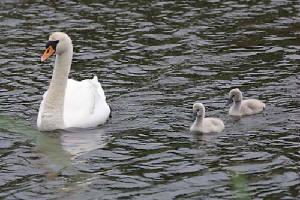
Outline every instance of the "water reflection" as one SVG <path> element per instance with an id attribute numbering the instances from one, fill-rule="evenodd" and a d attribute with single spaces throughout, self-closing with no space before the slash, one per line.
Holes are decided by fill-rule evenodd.
<path id="1" fill-rule="evenodd" d="M 7 1 L 0 1 L 0 40 L 2 47 L 0 54 L 0 113 L 8 113 L 0 118 L 0 180 L 1 187 L 0 198 L 15 199 L 62 199 L 123 199 L 235 199 L 235 191 L 232 180 L 234 170 L 245 179 L 243 189 L 252 199 L 299 199 L 299 75 L 299 29 L 299 2 L 288 0 L 250 1 L 137 1 L 50 1 Z M 113 111 L 113 118 L 106 125 L 90 130 L 59 131 L 51 134 L 37 132 L 35 122 L 42 95 L 47 89 L 53 68 L 52 64 L 40 66 L 39 60 L 48 36 L 51 31 L 65 31 L 71 36 L 74 46 L 74 57 L 70 77 L 80 81 L 98 75 Z M 231 87 L 238 87 L 248 92 L 244 96 L 262 99 L 267 105 L 266 111 L 258 115 L 237 119 L 227 116 L 228 108 L 223 107 Z M 210 115 L 219 117 L 224 121 L 225 129 L 221 134 L 195 135 L 189 133 L 191 106 L 196 100 L 207 104 Z M 65 190 L 74 190 L 73 196 L 69 197 Z M 53 171 L 53 176 L 48 178 L 49 171 Z"/>
<path id="2" fill-rule="evenodd" d="M 100 129 L 102 128 L 96 128 L 92 129 L 69 129 L 64 131 L 60 131 L 60 135 L 59 136 L 61 144 L 63 149 L 72 155 L 73 159 L 83 154 L 91 151 L 97 149 L 101 149 L 109 142 L 110 138 L 106 133 L 105 135 L 104 131 Z"/>
<path id="3" fill-rule="evenodd" d="M 199 133 L 195 132 L 193 133 L 189 133 L 192 134 L 193 141 L 194 147 L 195 148 L 201 149 L 206 146 L 212 146 L 216 145 L 219 141 L 218 139 L 220 136 L 221 138 L 223 134 L 221 133 L 208 133 L 210 134 L 204 133 Z"/>
<path id="4" fill-rule="evenodd" d="M 71 129 L 58 131 L 48 132 L 39 132 L 36 127 L 32 127 L 28 122 L 21 120 L 16 120 L 15 118 L 3 115 L 0 115 L 0 131 L 4 133 L 9 132 L 12 134 L 16 134 L 24 138 L 24 142 L 29 141 L 33 142 L 36 147 L 34 151 L 37 153 L 42 153 L 43 157 L 44 157 L 43 162 L 39 162 L 46 168 L 48 168 L 57 172 L 64 169 L 70 167 L 73 163 L 71 161 L 84 154 L 91 151 L 103 148 L 111 138 L 100 128 L 88 129 Z M 7 139 L 6 142 L 1 144 L 0 148 L 2 149 L 5 148 L 10 149 L 13 145 L 15 143 Z"/>

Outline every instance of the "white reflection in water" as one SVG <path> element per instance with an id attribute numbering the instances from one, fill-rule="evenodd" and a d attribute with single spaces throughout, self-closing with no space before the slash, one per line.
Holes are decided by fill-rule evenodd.
<path id="1" fill-rule="evenodd" d="M 77 157 L 83 154 L 96 149 L 102 148 L 106 145 L 109 140 L 108 134 L 107 136 L 102 129 L 69 129 L 66 131 L 61 131 L 61 135 L 60 136 L 62 148 L 66 151 L 71 154 L 73 158 Z"/>

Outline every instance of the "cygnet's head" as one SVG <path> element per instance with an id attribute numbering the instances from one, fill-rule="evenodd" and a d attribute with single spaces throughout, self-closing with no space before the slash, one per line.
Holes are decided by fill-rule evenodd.
<path id="1" fill-rule="evenodd" d="M 227 105 L 231 104 L 233 102 L 238 102 L 242 101 L 242 92 L 237 88 L 233 89 L 232 89 L 229 94 L 229 98 L 226 104 Z"/>
<path id="2" fill-rule="evenodd" d="M 49 40 L 47 44 L 46 45 L 46 49 L 42 57 L 41 56 L 41 61 L 43 61 L 50 57 L 53 53 L 60 54 L 62 54 L 67 51 L 73 50 L 72 42 L 70 38 L 66 33 L 60 32 L 54 32 L 49 36 Z"/>
<path id="3" fill-rule="evenodd" d="M 193 106 L 193 114 L 194 118 L 197 117 L 204 117 L 205 113 L 205 108 L 203 104 L 201 103 L 195 103 Z"/>

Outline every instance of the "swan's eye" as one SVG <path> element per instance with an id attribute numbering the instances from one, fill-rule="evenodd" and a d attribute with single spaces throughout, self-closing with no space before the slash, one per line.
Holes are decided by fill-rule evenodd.
<path id="1" fill-rule="evenodd" d="M 57 41 L 48 41 L 47 45 L 46 43 L 46 48 L 47 50 L 50 45 L 53 49 L 54 50 L 56 50 L 56 47 L 59 41 L 60 40 L 55 40 Z"/>

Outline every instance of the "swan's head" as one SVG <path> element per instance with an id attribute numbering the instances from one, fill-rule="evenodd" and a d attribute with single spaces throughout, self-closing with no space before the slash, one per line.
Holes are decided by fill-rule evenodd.
<path id="1" fill-rule="evenodd" d="M 201 103 L 195 103 L 193 106 L 193 114 L 194 118 L 199 117 L 204 117 L 205 113 L 205 108 L 203 104 Z"/>
<path id="2" fill-rule="evenodd" d="M 229 98 L 226 104 L 227 105 L 229 105 L 233 102 L 238 102 L 242 101 L 242 92 L 237 88 L 233 89 L 232 89 L 229 94 Z"/>
<path id="3" fill-rule="evenodd" d="M 70 38 L 66 33 L 60 32 L 54 32 L 49 36 L 49 40 L 46 45 L 46 49 L 42 57 L 41 56 L 41 61 L 43 61 L 50 57 L 53 53 L 59 54 L 63 54 L 63 53 L 72 49 L 72 42 Z"/>

